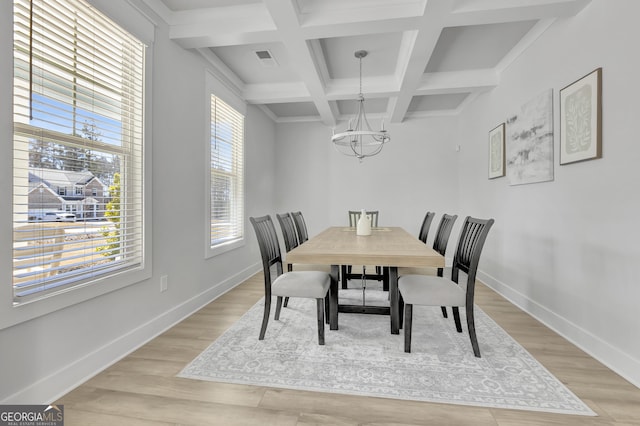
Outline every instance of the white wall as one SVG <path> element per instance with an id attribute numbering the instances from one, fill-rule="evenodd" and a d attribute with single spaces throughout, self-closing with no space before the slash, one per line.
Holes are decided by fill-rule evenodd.
<path id="1" fill-rule="evenodd" d="M 152 124 L 151 136 L 146 142 L 152 151 L 152 206 L 152 223 L 146 223 L 152 235 L 152 278 L 125 288 L 14 326 L 0 330 L 0 403 L 49 403 L 113 362 L 259 269 L 259 252 L 250 223 L 246 222 L 247 243 L 244 247 L 210 259 L 203 257 L 206 232 L 204 223 L 205 195 L 206 116 L 205 63 L 196 53 L 185 51 L 169 40 L 167 27 L 159 26 L 156 32 L 153 49 Z M 275 124 L 256 107 L 249 106 L 246 118 L 246 217 L 274 210 L 275 154 Z M 10 229 L 11 159 L 10 144 L 3 144 L 1 174 L 3 206 L 0 210 L 3 238 L 0 261 L 2 271 L 11 271 Z M 0 89 L 3 106 L 0 121 L 1 140 L 11 141 L 11 61 L 4 61 Z M 8 58 L 11 54 L 12 2 L 0 2 L 0 16 L 5 24 L 0 49 Z M 159 285 L 161 275 L 168 275 L 168 290 L 160 294 Z M 10 278 L 3 284 L 10 287 Z"/>
<path id="2" fill-rule="evenodd" d="M 637 313 L 640 289 L 636 267 L 639 258 L 637 219 L 640 215 L 640 202 L 637 186 L 640 181 L 640 146 L 637 142 L 636 122 L 640 114 L 640 86 L 637 81 L 640 59 L 635 45 L 640 36 L 637 18 L 640 14 L 640 2 L 595 0 L 576 17 L 555 22 L 534 44 L 503 73 L 499 87 L 477 99 L 460 117 L 455 138 L 462 147 L 458 167 L 460 172 L 459 203 L 460 211 L 474 211 L 483 216 L 495 217 L 496 223 L 489 236 L 481 263 L 481 279 L 634 383 L 640 386 L 640 317 Z M 555 178 L 552 182 L 515 186 L 509 186 L 506 178 L 487 180 L 487 132 L 503 121 L 523 103 L 550 87 L 554 90 Z M 603 158 L 559 167 L 559 90 L 598 67 L 603 67 Z"/>
<path id="3" fill-rule="evenodd" d="M 331 130 L 319 123 L 278 124 L 277 130 L 278 168 L 277 175 L 279 211 L 302 210 L 311 236 L 330 225 L 348 225 L 348 210 L 380 210 L 379 225 L 401 226 L 417 234 L 425 213 L 429 210 L 436 212 L 436 226 L 442 213 L 457 213 L 457 187 L 456 152 L 452 140 L 456 119 L 452 117 L 434 117 L 409 120 L 400 125 L 387 126 L 392 139 L 378 156 L 367 158 L 361 163 L 355 158 L 341 155 L 330 145 Z"/>

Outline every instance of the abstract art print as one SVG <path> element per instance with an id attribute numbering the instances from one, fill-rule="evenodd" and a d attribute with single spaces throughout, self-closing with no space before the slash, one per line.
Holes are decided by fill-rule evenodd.
<path id="1" fill-rule="evenodd" d="M 505 126 L 503 122 L 489 132 L 489 179 L 505 176 Z"/>
<path id="2" fill-rule="evenodd" d="M 506 169 L 509 185 L 516 185 L 548 181 L 554 180 L 553 157 L 553 90 L 549 89 L 522 105 L 519 111 L 507 119 L 506 126 Z"/>
<path id="3" fill-rule="evenodd" d="M 560 165 L 602 157 L 601 126 L 602 118 L 601 95 L 602 69 L 599 68 L 566 87 L 560 90 Z"/>

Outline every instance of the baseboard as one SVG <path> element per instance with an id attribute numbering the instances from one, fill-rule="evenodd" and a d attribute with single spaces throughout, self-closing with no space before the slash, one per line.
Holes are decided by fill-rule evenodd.
<path id="1" fill-rule="evenodd" d="M 536 302 L 508 285 L 481 271 L 477 271 L 478 280 L 545 325 L 633 384 L 640 389 L 640 361 L 608 343 L 602 339 Z"/>
<path id="2" fill-rule="evenodd" d="M 63 368 L 32 384 L 0 402 L 4 404 L 32 404 L 36 403 L 47 404 L 52 403 L 105 369 L 139 348 L 192 314 L 252 276 L 261 269 L 261 265 L 255 264 L 178 305 L 92 352 L 74 361 Z"/>

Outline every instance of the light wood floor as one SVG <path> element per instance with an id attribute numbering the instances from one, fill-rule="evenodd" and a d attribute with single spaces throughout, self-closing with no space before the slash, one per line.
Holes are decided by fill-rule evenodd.
<path id="1" fill-rule="evenodd" d="M 589 417 L 383 399 L 217 383 L 176 378 L 177 373 L 250 308 L 263 294 L 262 274 L 258 274 L 71 392 L 56 402 L 65 406 L 65 426 L 80 425 L 199 425 L 502 425 L 640 425 L 640 390 L 523 312 L 483 285 L 477 286 L 476 303 L 570 389 L 597 413 L 599 417 Z"/>

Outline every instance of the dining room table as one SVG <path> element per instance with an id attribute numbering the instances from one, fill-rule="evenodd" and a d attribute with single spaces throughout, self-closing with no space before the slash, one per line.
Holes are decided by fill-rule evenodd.
<path id="1" fill-rule="evenodd" d="M 333 227 L 326 229 L 286 254 L 286 262 L 294 263 L 331 265 L 331 283 L 329 293 L 329 324 L 331 330 L 338 330 L 338 313 L 385 314 L 390 315 L 390 328 L 392 334 L 398 334 L 401 327 L 401 303 L 398 287 L 398 267 L 423 267 L 444 268 L 445 260 L 443 256 L 400 227 L 373 227 L 370 235 L 357 235 L 355 227 Z M 352 305 L 339 303 L 339 283 L 340 268 L 344 265 L 382 265 L 385 287 L 388 282 L 389 306 Z"/>

